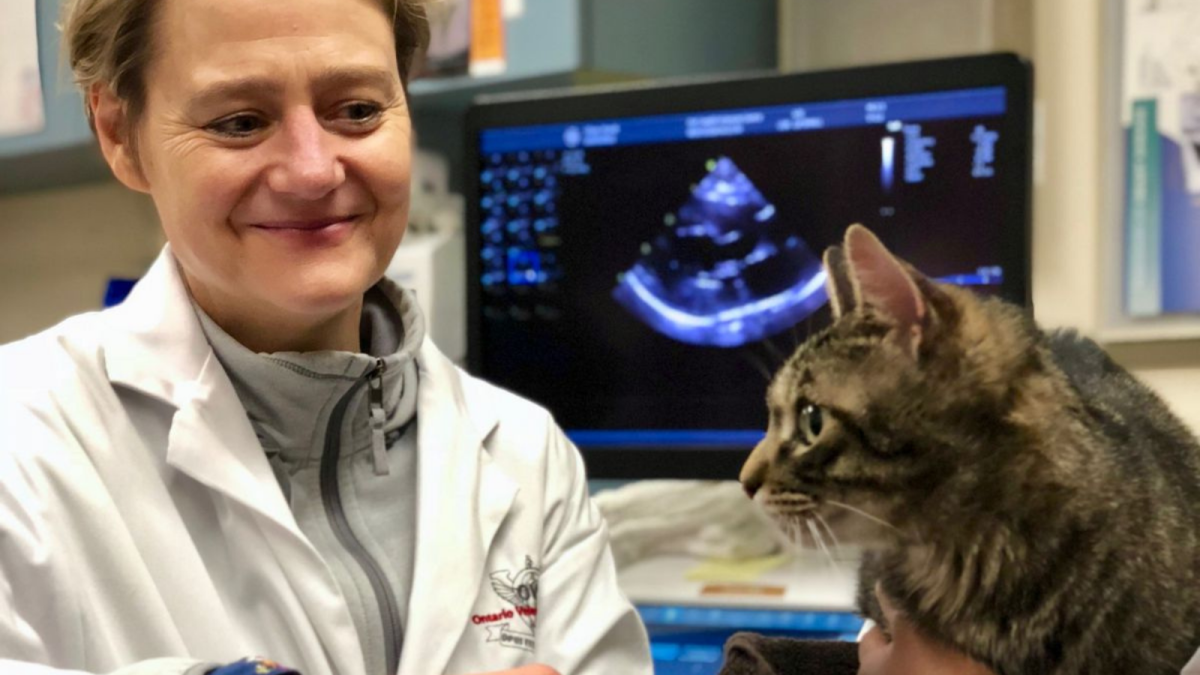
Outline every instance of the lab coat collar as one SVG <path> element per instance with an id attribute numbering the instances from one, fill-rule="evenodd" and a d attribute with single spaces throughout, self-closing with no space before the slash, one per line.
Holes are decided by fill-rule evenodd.
<path id="1" fill-rule="evenodd" d="M 298 537 L 299 530 L 229 378 L 204 335 L 170 248 L 166 248 L 123 304 L 115 308 L 105 344 L 105 365 L 110 381 L 167 402 L 177 408 L 169 434 L 166 462 L 171 466 L 278 523 Z"/>
<path id="2" fill-rule="evenodd" d="M 190 398 L 193 392 L 180 386 L 196 381 L 205 367 L 212 351 L 201 329 L 191 303 L 187 289 L 170 248 L 166 246 L 149 270 L 137 284 L 124 302 L 111 310 L 107 333 L 104 337 L 105 367 L 111 382 L 133 389 L 179 407 L 181 400 Z"/>
<path id="3" fill-rule="evenodd" d="M 331 660 L 334 672 L 362 672 L 362 652 L 355 632 L 334 630 L 332 626 L 353 626 L 347 606 L 337 608 L 344 615 L 326 620 L 330 608 L 322 600 L 338 590 L 322 560 L 301 532 L 227 374 L 204 336 L 175 259 L 166 247 L 155 263 L 122 304 L 112 310 L 104 340 L 105 366 L 111 382 L 161 400 L 175 407 L 164 462 L 182 473 L 267 519 L 279 528 L 263 528 L 264 536 L 275 542 L 290 541 L 289 548 L 298 552 L 280 572 L 286 576 L 307 610 Z"/>
<path id="4" fill-rule="evenodd" d="M 493 406 L 468 405 L 461 372 L 426 339 L 418 359 L 420 382 L 418 393 L 418 509 L 415 563 L 409 614 L 426 618 L 409 626 L 401 659 L 400 675 L 443 672 L 467 625 L 485 574 L 484 566 L 493 538 L 512 506 L 518 490 L 516 482 L 496 464 L 483 445 L 499 421 Z"/>
<path id="5" fill-rule="evenodd" d="M 399 675 L 418 675 L 443 671 L 470 619 L 491 542 L 512 506 L 518 490 L 516 482 L 493 461 L 483 445 L 499 423 L 493 406 L 468 403 L 461 371 L 426 338 L 418 354 L 418 508 L 414 575 L 409 616 L 423 616 L 407 629 Z M 166 462 L 185 474 L 270 519 L 305 543 L 228 377 L 205 338 L 174 257 L 166 246 L 155 263 L 122 304 L 113 309 L 104 343 L 109 380 L 171 404 L 178 409 L 171 423 Z M 360 647 L 318 628 L 327 622 L 314 620 L 334 662 L 335 671 L 362 672 Z M 322 580 L 328 576 L 316 552 L 306 545 L 308 573 L 296 574 Z M 302 584 L 292 583 L 304 602 Z M 348 615 L 335 623 L 349 625 Z"/>

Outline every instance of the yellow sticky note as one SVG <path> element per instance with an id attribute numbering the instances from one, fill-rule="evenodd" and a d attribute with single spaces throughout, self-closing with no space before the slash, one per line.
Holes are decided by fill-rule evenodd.
<path id="1" fill-rule="evenodd" d="M 685 572 L 685 579 L 689 581 L 710 582 L 750 582 L 755 580 L 765 573 L 784 564 L 790 557 L 786 554 L 778 554 L 772 556 L 739 560 L 710 558 L 703 561 Z"/>

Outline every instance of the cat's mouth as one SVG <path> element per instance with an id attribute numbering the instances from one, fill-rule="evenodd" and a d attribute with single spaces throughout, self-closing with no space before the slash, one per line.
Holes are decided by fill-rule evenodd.
<path id="1" fill-rule="evenodd" d="M 812 495 L 795 492 L 778 492 L 766 489 L 759 492 L 755 499 L 778 527 L 792 543 L 804 548 L 821 549 L 837 545 L 837 537 L 829 523 L 822 514 L 820 499 Z"/>
<path id="2" fill-rule="evenodd" d="M 791 518 L 800 517 L 808 517 L 819 507 L 820 503 L 816 497 L 807 494 L 795 492 L 777 492 L 770 490 L 760 492 L 762 506 L 774 516 Z"/>
<path id="3" fill-rule="evenodd" d="M 818 550 L 838 549 L 845 545 L 870 547 L 879 544 L 888 530 L 897 531 L 895 527 L 863 508 L 846 503 L 805 493 L 765 489 L 756 494 L 755 499 L 776 525 L 793 544 L 805 549 Z"/>

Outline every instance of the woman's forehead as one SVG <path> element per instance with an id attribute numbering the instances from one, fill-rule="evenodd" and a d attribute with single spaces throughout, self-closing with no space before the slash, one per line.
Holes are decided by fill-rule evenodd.
<path id="1" fill-rule="evenodd" d="M 271 71 L 303 66 L 305 61 L 326 65 L 331 62 L 342 63 L 358 68 L 382 67 L 392 71 L 397 70 L 391 19 L 386 16 L 378 0 L 174 0 L 166 0 L 157 27 L 157 59 L 168 77 L 206 80 L 221 79 L 230 75 L 267 74 Z"/>

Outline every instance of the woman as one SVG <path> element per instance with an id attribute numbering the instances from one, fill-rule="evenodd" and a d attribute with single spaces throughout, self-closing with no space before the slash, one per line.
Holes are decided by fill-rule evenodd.
<path id="1" fill-rule="evenodd" d="M 412 135 L 404 84 L 426 28 L 415 0 L 78 0 L 65 11 L 64 39 L 104 156 L 122 184 L 152 196 L 170 244 L 122 307 L 76 318 L 0 352 L 0 672 L 43 675 L 60 670 L 148 674 L 269 671 L 274 665 L 234 663 L 257 653 L 311 675 L 473 673 L 543 663 L 564 673 L 650 673 L 647 641 L 635 611 L 619 592 L 602 519 L 588 501 L 581 458 L 543 410 L 461 373 L 427 340 L 415 301 L 381 277 L 406 228 Z M 538 666 L 513 673 L 554 672 Z"/>

